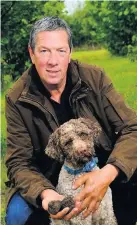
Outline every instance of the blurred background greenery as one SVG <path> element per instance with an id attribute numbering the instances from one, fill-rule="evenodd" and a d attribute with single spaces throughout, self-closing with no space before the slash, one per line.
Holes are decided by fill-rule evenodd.
<path id="1" fill-rule="evenodd" d="M 74 11 L 67 11 L 65 5 L 65 1 L 58 1 L 2 1 L 1 4 L 1 91 L 2 89 L 1 96 L 1 192 L 2 208 L 1 206 L 2 219 L 1 224 L 4 225 L 5 205 L 5 191 L 6 191 L 4 183 L 7 180 L 6 175 L 6 171 L 4 163 L 6 148 L 6 140 L 5 102 L 4 97 L 7 90 L 21 75 L 25 69 L 29 68 L 30 62 L 27 49 L 29 34 L 32 25 L 37 20 L 47 16 L 58 16 L 66 20 L 72 29 L 74 49 L 72 57 L 86 63 L 93 64 L 103 67 L 112 80 L 116 88 L 123 96 L 128 104 L 137 112 L 137 1 L 82 1 L 77 1 L 78 3 Z M 73 1 L 69 1 L 70 6 L 73 6 Z"/>

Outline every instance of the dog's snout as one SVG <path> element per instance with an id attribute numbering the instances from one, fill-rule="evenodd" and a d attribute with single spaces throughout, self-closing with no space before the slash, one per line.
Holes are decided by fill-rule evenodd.
<path id="1" fill-rule="evenodd" d="M 87 146 L 85 142 L 81 140 L 77 139 L 78 140 L 73 141 L 73 145 L 74 149 L 78 149 L 78 151 L 82 152 L 80 151 L 85 152 L 87 151 Z"/>

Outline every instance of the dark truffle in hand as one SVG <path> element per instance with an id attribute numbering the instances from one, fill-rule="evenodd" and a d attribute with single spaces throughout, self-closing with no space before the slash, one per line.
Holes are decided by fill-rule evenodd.
<path id="1" fill-rule="evenodd" d="M 48 206 L 48 210 L 49 214 L 51 214 L 55 215 L 56 214 L 60 211 L 62 210 L 60 210 L 61 208 L 61 201 L 52 201 L 50 202 L 49 202 Z"/>
<path id="2" fill-rule="evenodd" d="M 68 196 L 66 197 L 62 200 L 61 205 L 60 211 L 67 207 L 69 207 L 69 212 L 68 210 L 67 214 L 75 207 L 75 203 L 73 197 L 72 196 Z"/>
<path id="3" fill-rule="evenodd" d="M 69 212 L 68 210 L 67 214 L 75 207 L 75 203 L 72 196 L 68 196 L 66 197 L 61 201 L 53 201 L 49 202 L 48 206 L 48 210 L 49 214 L 53 214 L 54 215 L 58 213 L 60 211 L 67 207 L 69 207 Z"/>

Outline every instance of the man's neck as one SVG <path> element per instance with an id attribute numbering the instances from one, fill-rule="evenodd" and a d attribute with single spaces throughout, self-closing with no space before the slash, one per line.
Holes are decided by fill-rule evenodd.
<path id="1" fill-rule="evenodd" d="M 50 85 L 44 84 L 44 85 L 51 95 L 51 97 L 50 98 L 55 101 L 59 103 L 60 103 L 61 97 L 62 94 L 65 88 L 66 82 L 66 81 L 58 85 Z"/>
<path id="2" fill-rule="evenodd" d="M 64 89 L 62 90 L 57 89 L 55 90 L 50 91 L 51 97 L 50 98 L 55 101 L 59 103 L 60 103 L 61 97 L 61 95 Z"/>

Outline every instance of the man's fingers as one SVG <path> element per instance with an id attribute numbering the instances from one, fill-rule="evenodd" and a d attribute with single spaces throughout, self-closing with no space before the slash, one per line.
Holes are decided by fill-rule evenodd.
<path id="1" fill-rule="evenodd" d="M 78 214 L 84 210 L 88 207 L 91 201 L 91 199 L 89 196 L 87 199 L 86 197 L 82 203 L 81 201 L 81 204 L 79 208 L 78 209 L 77 215 Z"/>
<path id="2" fill-rule="evenodd" d="M 92 202 L 86 210 L 85 208 L 85 210 L 82 214 L 83 218 L 85 218 L 90 215 L 90 214 L 95 212 L 98 208 L 100 204 L 100 202 L 98 202 L 92 201 Z"/>
<path id="3" fill-rule="evenodd" d="M 61 211 L 56 214 L 57 215 L 50 214 L 50 217 L 54 219 L 60 219 L 64 218 L 64 217 L 67 213 L 69 211 L 69 207 L 64 208 L 62 211 Z"/>
<path id="4" fill-rule="evenodd" d="M 96 202 L 96 203 L 93 208 L 92 211 L 93 213 L 98 209 L 100 204 L 101 204 L 101 201 L 100 201 Z"/>
<path id="5" fill-rule="evenodd" d="M 85 187 L 85 188 L 81 190 L 81 192 L 77 194 L 75 198 L 74 199 L 75 201 L 79 201 L 79 202 L 84 200 L 89 194 L 90 193 L 92 192 L 93 187 L 88 185 L 86 186 Z"/>
<path id="6" fill-rule="evenodd" d="M 86 182 L 87 178 L 85 173 L 84 175 L 81 176 L 75 180 L 73 184 L 72 189 L 76 189 Z"/>
<path id="7" fill-rule="evenodd" d="M 76 215 L 76 214 L 78 210 L 78 208 L 74 208 L 70 213 L 66 215 L 63 219 L 68 220 L 69 220 Z"/>

